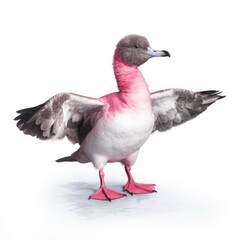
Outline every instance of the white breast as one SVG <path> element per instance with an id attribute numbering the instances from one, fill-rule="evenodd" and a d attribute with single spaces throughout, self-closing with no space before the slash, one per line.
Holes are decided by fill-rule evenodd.
<path id="1" fill-rule="evenodd" d="M 137 151 L 146 141 L 151 134 L 153 128 L 154 122 L 154 117 L 152 112 L 144 112 L 138 113 L 128 110 L 126 110 L 123 112 L 112 115 L 107 114 L 100 119 L 97 124 L 93 131 L 89 134 L 84 142 L 84 151 L 88 152 L 92 155 L 99 155 L 105 157 L 110 160 L 115 160 L 117 161 L 125 158 L 132 153 Z"/>

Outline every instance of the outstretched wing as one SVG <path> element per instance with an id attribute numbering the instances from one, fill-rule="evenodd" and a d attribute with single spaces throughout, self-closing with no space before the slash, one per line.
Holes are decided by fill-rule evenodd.
<path id="1" fill-rule="evenodd" d="M 158 91 L 151 94 L 151 98 L 153 110 L 155 117 L 155 125 L 153 131 L 157 130 L 160 131 L 164 131 L 181 124 L 196 117 L 198 115 L 207 109 L 208 105 L 209 106 L 217 100 L 222 98 L 226 96 L 221 96 L 219 91 L 211 90 L 212 91 L 192 92 L 187 90 L 181 89 L 165 89 L 167 90 Z"/>
<path id="2" fill-rule="evenodd" d="M 60 139 L 67 136 L 70 141 L 74 143 L 81 143 L 85 137 L 92 128 L 97 120 L 100 112 L 102 108 L 105 104 L 97 99 L 85 97 L 80 95 L 69 93 L 61 93 L 54 96 L 44 103 L 35 107 L 24 109 L 17 111 L 19 115 L 13 120 L 17 120 L 17 127 L 26 134 L 42 139 Z"/>

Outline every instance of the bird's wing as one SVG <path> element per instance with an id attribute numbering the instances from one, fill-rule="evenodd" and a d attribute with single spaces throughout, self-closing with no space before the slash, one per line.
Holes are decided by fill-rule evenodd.
<path id="1" fill-rule="evenodd" d="M 207 109 L 207 107 L 213 103 L 217 100 L 225 96 L 221 96 L 219 91 L 211 90 L 212 91 L 193 92 L 182 89 L 165 89 L 167 90 L 158 91 L 151 94 L 151 98 L 152 106 L 155 117 L 155 124 L 153 130 L 164 131 L 181 124 L 196 117 L 198 115 Z"/>
<path id="2" fill-rule="evenodd" d="M 105 104 L 97 99 L 85 97 L 80 95 L 69 93 L 61 93 L 54 96 L 44 103 L 35 107 L 24 109 L 17 111 L 19 115 L 14 119 L 18 121 L 17 123 L 17 127 L 26 134 L 42 139 L 60 139 L 67 136 L 70 141 L 74 143 L 81 143 L 87 134 L 92 128 L 98 119 L 99 113 Z"/>

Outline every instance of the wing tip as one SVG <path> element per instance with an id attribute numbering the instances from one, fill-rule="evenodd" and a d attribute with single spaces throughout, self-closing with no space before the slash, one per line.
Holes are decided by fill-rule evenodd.
<path id="1" fill-rule="evenodd" d="M 220 97 L 217 99 L 221 99 L 226 97 L 226 95 L 221 95 L 217 96 Z"/>
<path id="2" fill-rule="evenodd" d="M 210 104 L 218 100 L 222 99 L 226 97 L 226 95 L 221 95 L 222 92 L 218 90 L 205 90 L 207 91 L 202 91 L 196 92 L 199 94 L 203 96 L 203 100 L 205 100 L 207 104 Z"/>

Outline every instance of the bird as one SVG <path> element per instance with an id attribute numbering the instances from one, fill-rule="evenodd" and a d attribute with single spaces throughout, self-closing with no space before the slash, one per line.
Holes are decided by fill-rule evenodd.
<path id="1" fill-rule="evenodd" d="M 69 141 L 80 146 L 78 150 L 68 156 L 55 160 L 58 162 L 69 162 L 73 161 L 81 163 L 92 163 L 94 167 L 98 170 L 100 182 L 99 189 L 90 195 L 88 199 L 105 200 L 110 201 L 114 199 L 118 199 L 126 196 L 125 192 L 132 194 L 144 194 L 156 192 L 154 184 L 137 183 L 132 176 L 131 169 L 137 159 L 139 151 L 142 146 L 155 131 L 163 132 L 188 121 L 194 118 L 204 111 L 214 102 L 224 97 L 219 91 L 215 90 L 199 91 L 197 92 L 179 88 L 171 88 L 157 91 L 151 93 L 142 73 L 138 68 L 151 58 L 158 57 L 170 57 L 170 53 L 165 50 L 156 50 L 151 47 L 146 37 L 140 35 L 132 34 L 124 37 L 117 43 L 114 53 L 113 60 L 113 69 L 117 84 L 118 91 L 103 96 L 98 98 L 94 98 L 68 92 L 63 92 L 55 95 L 45 102 L 35 107 L 27 108 L 17 111 L 18 115 L 15 119 L 17 122 L 17 127 L 25 134 L 33 136 L 43 140 L 68 138 Z M 120 163 L 124 166 L 127 177 L 127 181 L 122 190 L 118 192 L 107 187 L 105 180 L 104 168 L 107 163 L 113 163 L 115 162 Z"/>

